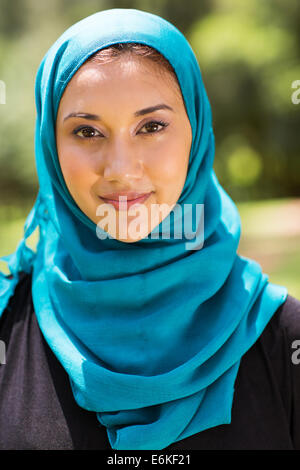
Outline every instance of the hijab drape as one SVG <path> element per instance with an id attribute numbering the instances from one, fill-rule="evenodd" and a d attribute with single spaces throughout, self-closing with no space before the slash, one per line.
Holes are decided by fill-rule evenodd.
<path id="1" fill-rule="evenodd" d="M 271 284 L 258 263 L 237 254 L 241 231 L 241 221 L 235 204 L 219 183 L 213 168 L 214 156 L 214 138 L 210 105 L 205 90 L 197 60 L 187 40 L 177 28 L 160 17 L 144 11 L 129 9 L 112 9 L 93 14 L 67 29 L 45 55 L 38 69 L 35 86 L 36 110 L 35 150 L 39 187 L 37 199 L 25 223 L 24 236 L 15 253 L 5 258 L 11 271 L 11 276 L 0 275 L 0 314 L 6 307 L 16 287 L 21 270 L 32 274 L 32 293 L 35 312 L 42 334 L 69 376 L 74 398 L 79 406 L 96 413 L 100 423 L 106 427 L 112 449 L 163 449 L 172 443 L 211 427 L 230 422 L 235 382 L 241 358 L 259 337 L 272 316 L 287 297 L 287 288 Z M 186 249 L 187 238 L 147 237 L 137 242 L 127 243 L 111 238 L 101 239 L 96 236 L 96 225 L 78 207 L 67 189 L 60 167 L 56 148 L 55 129 L 56 114 L 63 91 L 76 71 L 93 53 L 112 44 L 134 42 L 148 45 L 156 49 L 169 61 L 177 75 L 193 134 L 186 181 L 177 205 L 204 205 L 203 242 L 200 249 Z M 36 252 L 27 247 L 26 240 L 38 226 L 40 237 Z M 161 235 L 161 224 L 153 231 Z M 171 227 L 175 222 L 169 214 Z"/>

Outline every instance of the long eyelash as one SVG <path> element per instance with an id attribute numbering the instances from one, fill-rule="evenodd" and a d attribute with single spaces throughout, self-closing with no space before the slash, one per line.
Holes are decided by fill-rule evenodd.
<path id="1" fill-rule="evenodd" d="M 99 138 L 101 136 L 97 135 L 92 137 L 81 137 L 77 135 L 78 132 L 83 129 L 90 129 L 90 130 L 98 132 L 97 130 L 90 126 L 84 125 L 79 126 L 79 127 L 72 131 L 72 135 L 73 133 L 74 135 L 82 140 L 87 140 L 89 141 L 94 140 Z"/>
<path id="2" fill-rule="evenodd" d="M 162 126 L 162 129 L 159 130 L 154 132 L 144 132 L 140 134 L 147 136 L 152 136 L 163 130 L 163 128 L 166 128 L 169 124 L 163 121 L 159 120 L 152 120 L 150 121 L 149 121 L 142 126 L 142 128 L 146 126 L 148 124 L 155 123 L 153 124 L 158 124 Z"/>

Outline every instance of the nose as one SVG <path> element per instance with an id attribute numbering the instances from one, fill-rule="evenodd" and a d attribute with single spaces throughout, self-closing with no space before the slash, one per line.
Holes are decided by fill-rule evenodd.
<path id="1" fill-rule="evenodd" d="M 106 181 L 116 181 L 122 183 L 127 181 L 141 179 L 143 175 L 143 163 L 138 155 L 136 150 L 133 145 L 131 145 L 124 140 L 126 139 L 116 139 L 109 148 L 104 163 L 103 176 Z"/>

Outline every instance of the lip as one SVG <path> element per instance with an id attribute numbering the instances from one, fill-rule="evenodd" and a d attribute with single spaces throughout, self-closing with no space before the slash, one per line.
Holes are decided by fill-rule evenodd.
<path id="1" fill-rule="evenodd" d="M 145 202 L 153 192 L 145 193 L 145 194 L 129 192 L 125 193 L 115 193 L 106 195 L 106 197 L 100 196 L 98 197 L 106 203 L 108 203 L 115 207 L 115 209 L 120 210 L 126 210 L 130 207 L 135 204 L 141 204 Z M 121 196 L 121 201 L 120 199 Z"/>

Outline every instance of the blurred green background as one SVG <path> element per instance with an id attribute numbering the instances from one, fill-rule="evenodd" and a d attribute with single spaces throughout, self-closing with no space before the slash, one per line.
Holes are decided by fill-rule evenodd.
<path id="1" fill-rule="evenodd" d="M 34 156 L 34 137 L 35 115 L 34 88 L 35 75 L 40 62 L 52 43 L 73 23 L 100 10 L 111 8 L 135 8 L 158 14 L 175 24 L 188 39 L 197 56 L 212 108 L 216 143 L 215 170 L 220 182 L 239 208 L 242 220 L 242 234 L 239 251 L 243 255 L 256 259 L 272 281 L 287 286 L 291 295 L 300 298 L 300 169 L 299 146 L 300 112 L 300 91 L 292 87 L 294 82 L 300 79 L 300 0 L 185 0 L 109 0 L 52 0 L 46 3 L 35 0 L 0 0 L 0 79 L 5 85 L 5 103 L 0 105 L 0 257 L 14 250 L 21 236 L 25 216 L 35 200 L 37 189 L 37 180 Z"/>

